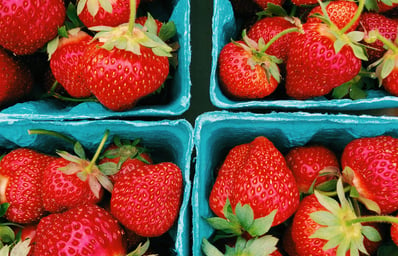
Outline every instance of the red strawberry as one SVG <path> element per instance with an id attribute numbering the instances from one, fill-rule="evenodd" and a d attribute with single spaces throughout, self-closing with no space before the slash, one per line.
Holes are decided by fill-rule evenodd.
<path id="1" fill-rule="evenodd" d="M 0 195 L 1 203 L 8 202 L 10 205 L 6 213 L 6 218 L 12 222 L 23 223 L 31 223 L 38 220 L 43 215 L 44 211 L 41 198 L 41 176 L 48 163 L 54 159 L 53 157 L 25 148 L 18 148 L 6 154 L 2 159 L 0 163 L 0 180 L 1 188 Z"/>
<path id="2" fill-rule="evenodd" d="M 97 0 L 92 1 L 88 0 L 78 0 L 77 10 L 78 16 L 85 26 L 89 27 L 100 26 L 105 26 L 114 27 L 129 21 L 130 11 L 130 0 L 107 0 L 103 1 Z M 138 6 L 141 0 L 136 0 L 136 5 Z"/>
<path id="3" fill-rule="evenodd" d="M 111 198 L 111 213 L 127 228 L 133 231 L 140 236 L 153 237 L 160 236 L 169 230 L 172 226 L 177 218 L 179 212 L 183 190 L 182 185 L 182 173 L 178 166 L 172 163 L 166 162 L 156 164 L 143 166 L 129 173 L 122 177 L 115 183 Z"/>
<path id="4" fill-rule="evenodd" d="M 60 39 L 56 49 L 53 53 L 49 53 L 50 57 L 50 64 L 51 70 L 55 78 L 72 97 L 81 98 L 88 97 L 91 95 L 91 91 L 86 86 L 86 81 L 82 79 L 81 73 L 82 67 L 82 57 L 89 43 L 92 39 L 92 37 L 79 29 L 74 29 L 69 31 L 67 38 L 63 37 Z"/>
<path id="5" fill-rule="evenodd" d="M 292 173 L 288 168 L 283 156 L 270 140 L 264 137 L 259 136 L 250 143 L 250 149 L 244 163 L 234 177 L 233 192 L 230 200 L 233 210 L 239 202 L 243 205 L 248 204 L 253 210 L 255 219 L 266 216 L 274 210 L 278 210 L 272 224 L 274 226 L 280 224 L 291 216 L 295 211 L 299 203 L 299 194 L 296 182 Z"/>
<path id="6" fill-rule="evenodd" d="M 365 32 L 365 39 L 370 31 L 376 30 L 383 36 L 392 42 L 396 39 L 398 31 L 398 23 L 392 19 L 388 18 L 382 14 L 370 12 L 363 12 L 360 18 L 360 24 L 357 30 Z M 372 62 L 382 57 L 386 50 L 383 48 L 384 44 L 379 40 L 378 40 L 370 44 L 364 42 L 364 44 L 370 46 L 366 48 L 367 53 L 369 58 L 369 61 Z"/>
<path id="7" fill-rule="evenodd" d="M 359 72 L 361 68 L 361 59 L 355 56 L 351 47 L 345 45 L 336 53 L 334 46 L 336 38 L 327 25 L 322 23 L 307 23 L 303 25 L 304 33 L 297 33 L 291 40 L 296 43 L 290 45 L 286 67 L 286 82 L 285 86 L 287 95 L 296 99 L 306 99 L 327 94 L 333 89 L 354 78 Z"/>
<path id="8" fill-rule="evenodd" d="M 292 148 L 285 157 L 289 168 L 295 177 L 299 191 L 305 193 L 308 191 L 315 180 L 315 186 L 332 179 L 339 173 L 339 163 L 335 153 L 325 146 L 319 145 L 310 145 L 306 146 L 303 146 Z M 320 176 L 324 172 L 330 173 L 328 175 Z"/>
<path id="9" fill-rule="evenodd" d="M 377 136 L 368 138 L 361 138 L 351 141 L 344 149 L 341 160 L 343 171 L 343 176 L 348 183 L 355 187 L 361 197 L 372 200 L 377 203 L 382 213 L 388 214 L 398 210 L 398 193 L 396 189 L 398 185 L 398 139 L 388 136 Z"/>
<path id="10" fill-rule="evenodd" d="M 0 45 L 18 55 L 25 55 L 34 53 L 57 35 L 57 30 L 64 22 L 66 13 L 64 3 L 62 0 L 29 0 L 25 1 L 15 0 L 0 0 Z"/>
<path id="11" fill-rule="evenodd" d="M 68 210 L 64 213 L 52 214 L 41 219 L 37 227 L 34 251 L 34 255 L 46 256 L 63 255 L 96 255 L 117 256 L 126 254 L 122 238 L 123 232 L 115 219 L 105 210 L 95 205 L 85 205 Z"/>
<path id="12" fill-rule="evenodd" d="M 4 49 L 0 48 L 0 105 L 3 106 L 15 103 L 26 98 L 26 97 L 31 91 L 33 84 L 33 78 L 31 73 L 27 67 L 10 56 Z"/>
<path id="13" fill-rule="evenodd" d="M 353 18 L 358 8 L 357 4 L 355 2 L 346 0 L 338 0 L 336 1 L 332 1 L 328 3 L 325 7 L 327 13 L 330 19 L 339 29 L 343 29 Z M 322 11 L 321 6 L 317 6 L 312 9 L 308 15 L 307 22 L 322 22 L 320 19 L 312 15 L 316 14 L 323 15 Z M 356 20 L 352 25 L 346 32 L 350 32 L 355 30 L 359 24 L 359 20 Z"/>
<path id="14" fill-rule="evenodd" d="M 398 96 L 398 46 L 390 42 L 391 49 L 386 52 L 380 60 L 373 64 L 377 65 L 376 71 L 376 75 L 379 80 L 379 84 L 382 85 L 385 90 L 392 95 Z"/>
<path id="15" fill-rule="evenodd" d="M 291 2 L 295 5 L 299 6 L 303 6 L 310 5 L 318 4 L 318 0 L 292 0 Z"/>
<path id="16" fill-rule="evenodd" d="M 98 165 L 113 163 L 113 165 L 109 168 L 114 169 L 113 174 L 109 176 L 110 180 L 114 183 L 121 177 L 134 170 L 144 165 L 153 163 L 151 158 L 149 154 L 145 152 L 147 150 L 139 145 L 139 140 L 129 141 L 124 141 L 122 142 L 119 138 L 115 137 L 115 142 L 105 149 L 101 160 Z"/>
<path id="17" fill-rule="evenodd" d="M 56 152 L 61 156 L 51 162 L 44 171 L 42 177 L 42 188 L 41 195 L 45 210 L 52 212 L 60 212 L 80 205 L 89 204 L 95 204 L 101 200 L 105 189 L 111 192 L 113 186 L 109 179 L 101 172 L 99 166 L 95 164 L 110 131 L 106 131 L 104 136 L 96 152 L 91 161 L 87 160 L 84 152 L 77 152 L 78 156 L 73 155 L 63 151 Z"/>
<path id="18" fill-rule="evenodd" d="M 396 8 L 397 8 L 398 4 L 398 3 L 392 2 L 389 4 L 383 3 L 385 2 L 381 0 L 377 0 L 377 11 L 380 13 L 384 13 L 392 10 Z M 386 2 L 388 2 L 387 0 Z"/>
<path id="19" fill-rule="evenodd" d="M 258 49 L 257 43 L 252 40 L 250 43 L 247 37 L 246 42 L 241 41 L 227 43 L 222 49 L 219 55 L 218 65 L 219 69 L 219 76 L 220 84 L 225 93 L 229 96 L 240 99 L 261 99 L 271 94 L 278 87 L 280 76 L 278 67 L 275 58 L 264 53 L 264 50 Z"/>
<path id="20" fill-rule="evenodd" d="M 34 255 L 34 247 L 36 234 L 37 224 L 29 224 L 31 225 L 26 225 L 22 227 L 18 227 L 14 229 L 15 234 L 17 237 L 20 236 L 20 241 L 25 241 L 29 239 L 29 244 L 30 246 L 29 251 L 26 255 L 30 256 Z"/>
<path id="21" fill-rule="evenodd" d="M 231 199 L 234 183 L 234 177 L 240 170 L 246 161 L 249 152 L 250 146 L 249 144 L 241 144 L 231 149 L 218 172 L 216 180 L 212 188 L 209 200 L 209 205 L 211 209 L 217 216 L 225 218 L 223 211 L 227 198 Z"/>
<path id="22" fill-rule="evenodd" d="M 255 23 L 249 30 L 247 34 L 248 37 L 257 42 L 262 37 L 265 43 L 269 42 L 274 36 L 283 31 L 290 28 L 294 28 L 293 20 L 286 17 L 267 17 L 263 18 Z M 289 46 L 292 33 L 289 33 L 276 40 L 266 51 L 269 54 L 286 61 L 287 57 L 287 51 L 285 50 L 289 48 Z"/>

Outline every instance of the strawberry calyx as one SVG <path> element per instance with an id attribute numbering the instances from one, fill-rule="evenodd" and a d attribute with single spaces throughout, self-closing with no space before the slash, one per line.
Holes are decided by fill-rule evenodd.
<path id="1" fill-rule="evenodd" d="M 135 250 L 125 255 L 128 256 L 141 256 L 145 254 L 148 250 L 150 245 L 150 239 L 149 241 L 148 237 L 144 244 L 140 243 L 136 248 Z M 150 254 L 152 255 L 147 255 L 150 256 L 155 256 L 158 254 Z"/>
<path id="2" fill-rule="evenodd" d="M 100 190 L 102 186 L 107 190 L 111 192 L 113 189 L 113 185 L 107 176 L 101 172 L 99 168 L 96 164 L 96 162 L 99 157 L 100 153 L 104 146 L 109 134 L 109 130 L 106 130 L 104 135 L 94 155 L 90 161 L 85 159 L 84 155 L 79 154 L 79 152 L 74 152 L 78 155 L 73 155 L 65 151 L 57 151 L 58 155 L 70 162 L 69 164 L 64 167 L 58 169 L 67 175 L 75 175 L 83 181 L 88 181 L 90 189 L 97 198 L 100 198 Z"/>
<path id="3" fill-rule="evenodd" d="M 14 255 L 25 256 L 29 255 L 31 249 L 30 240 L 31 239 L 25 239 L 27 240 L 21 240 L 15 242 L 15 243 L 3 245 L 0 249 L 0 255 Z"/>
<path id="4" fill-rule="evenodd" d="M 104 9 L 106 12 L 111 13 L 112 13 L 113 10 L 112 5 L 110 0 L 80 0 L 77 5 L 77 14 L 80 14 L 83 10 L 86 5 L 89 13 L 93 16 L 95 16 L 98 12 L 100 7 Z"/>
<path id="5" fill-rule="evenodd" d="M 101 47 L 110 51 L 114 48 L 129 51 L 137 55 L 141 55 L 140 48 L 142 46 L 152 49 L 153 53 L 158 56 L 172 57 L 171 53 L 173 49 L 157 36 L 156 23 L 152 16 L 148 14 L 148 18 L 146 26 L 143 26 L 139 24 L 135 24 L 136 12 L 136 0 L 130 0 L 130 13 L 129 22 L 120 25 L 116 27 L 101 26 L 91 27 L 89 29 L 97 32 L 93 39 L 103 43 Z M 149 25 L 152 21 L 155 25 Z"/>
<path id="6" fill-rule="evenodd" d="M 375 74 L 379 82 L 379 86 L 381 86 L 383 79 L 389 76 L 394 69 L 397 65 L 398 61 L 398 39 L 394 42 L 386 38 L 382 35 L 376 30 L 371 30 L 367 35 L 364 40 L 368 43 L 374 43 L 377 39 L 384 43 L 384 47 L 388 49 L 383 56 L 383 57 L 368 66 L 368 69 L 373 69 L 371 68 L 376 67 Z"/>

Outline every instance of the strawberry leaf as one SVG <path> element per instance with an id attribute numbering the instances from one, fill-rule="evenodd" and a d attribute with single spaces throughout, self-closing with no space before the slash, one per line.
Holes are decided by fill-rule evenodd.
<path id="1" fill-rule="evenodd" d="M 112 13 L 113 10 L 112 5 L 110 0 L 98 0 L 99 2 L 99 4 L 106 12 L 111 13 Z"/>
<path id="2" fill-rule="evenodd" d="M 250 227 L 253 223 L 254 219 L 254 215 L 253 211 L 249 205 L 247 204 L 242 206 L 241 203 L 238 203 L 235 208 L 235 213 L 238 219 L 238 221 L 244 230 L 249 230 Z"/>
<path id="3" fill-rule="evenodd" d="M 0 225 L 0 240 L 4 243 L 10 243 L 14 241 L 15 239 L 15 234 L 13 230 L 8 226 Z"/>
<path id="4" fill-rule="evenodd" d="M 325 211 L 316 211 L 318 212 L 311 213 L 310 216 L 314 221 L 321 225 L 327 226 L 330 225 L 337 225 L 339 224 L 339 220 L 337 216 L 332 214 L 331 212 Z"/>
<path id="5" fill-rule="evenodd" d="M 264 217 L 255 219 L 253 223 L 249 229 L 247 230 L 250 235 L 255 236 L 261 236 L 267 233 L 270 229 L 272 225 L 274 219 L 277 212 L 277 210 L 273 210 L 271 213 Z"/>
<path id="6" fill-rule="evenodd" d="M 158 33 L 159 38 L 163 40 L 164 41 L 166 41 L 170 39 L 176 35 L 177 31 L 175 23 L 173 21 L 169 21 L 169 22 L 163 24 L 159 31 L 159 35 Z"/>
<path id="7" fill-rule="evenodd" d="M 80 142 L 76 142 L 74 145 L 74 151 L 76 155 L 82 159 L 86 159 L 85 151 L 83 147 Z"/>
<path id="8" fill-rule="evenodd" d="M 369 240 L 373 242 L 377 242 L 381 241 L 382 237 L 381 238 L 380 234 L 377 229 L 371 226 L 363 226 L 362 229 L 362 234 Z"/>
<path id="9" fill-rule="evenodd" d="M 77 6 L 77 14 L 79 15 L 81 13 L 85 6 L 87 2 L 87 0 L 79 0 Z"/>
<path id="10" fill-rule="evenodd" d="M 87 0 L 87 6 L 86 4 L 89 13 L 94 17 L 98 12 L 99 10 L 99 6 L 100 8 L 98 0 Z"/>
<path id="11" fill-rule="evenodd" d="M 392 72 L 396 65 L 395 60 L 395 58 L 385 58 L 385 60 L 383 62 L 381 73 L 381 78 L 384 79 Z"/>
<path id="12" fill-rule="evenodd" d="M 117 167 L 117 164 L 112 162 L 108 162 L 98 165 L 98 167 L 103 174 L 108 176 L 116 174 L 119 170 Z"/>
<path id="13" fill-rule="evenodd" d="M 321 194 L 320 192 L 316 191 L 314 191 L 314 193 L 318 200 L 320 204 L 332 213 L 336 215 L 337 215 L 340 210 L 340 206 L 338 202 L 332 198 Z"/>
<path id="14" fill-rule="evenodd" d="M 204 254 L 208 256 L 225 256 L 219 250 L 206 239 L 203 239 L 202 241 L 202 245 L 201 247 Z"/>
<path id="15" fill-rule="evenodd" d="M 20 241 L 14 245 L 12 249 L 11 250 L 10 256 L 25 256 L 29 255 L 31 248 L 30 243 L 30 239 L 27 239 L 23 241 Z M 4 255 L 2 254 L 0 253 L 0 255 Z"/>
<path id="16" fill-rule="evenodd" d="M 148 30 L 148 32 L 156 35 L 157 33 L 158 28 L 155 20 L 150 14 L 149 12 L 147 15 L 147 19 L 144 25 L 144 29 L 145 27 L 147 32 Z"/>
<path id="17" fill-rule="evenodd" d="M 0 217 L 3 217 L 6 213 L 10 205 L 10 203 L 6 203 L 8 202 L 0 204 Z"/>
<path id="18" fill-rule="evenodd" d="M 272 254 L 277 249 L 276 246 L 278 239 L 272 236 L 268 235 L 258 238 L 251 239 L 247 242 L 245 250 L 243 251 L 247 252 L 241 255 L 265 256 Z"/>

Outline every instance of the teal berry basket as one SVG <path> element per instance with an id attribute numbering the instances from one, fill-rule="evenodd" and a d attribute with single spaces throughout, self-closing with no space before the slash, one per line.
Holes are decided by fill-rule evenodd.
<path id="1" fill-rule="evenodd" d="M 117 135 L 122 139 L 127 139 L 132 140 L 140 138 L 140 144 L 146 147 L 149 151 L 154 163 L 158 163 L 164 161 L 169 161 L 174 163 L 179 166 L 182 171 L 183 179 L 183 194 L 179 216 L 175 224 L 167 233 L 167 243 L 172 248 L 167 248 L 171 255 L 185 256 L 190 254 L 190 225 L 191 218 L 189 212 L 189 206 L 191 187 L 190 175 L 191 159 L 193 147 L 193 129 L 188 121 L 181 119 L 177 120 L 147 121 L 96 120 L 82 121 L 38 121 L 15 119 L 2 119 L 0 122 L 0 148 L 6 152 L 11 149 L 21 147 L 25 147 L 37 150 L 46 153 L 55 153 L 55 149 L 72 151 L 71 145 L 60 139 L 52 136 L 37 134 L 28 135 L 28 129 L 43 129 L 55 131 L 75 139 L 81 143 L 87 152 L 93 154 L 107 129 L 110 131 L 106 146 L 112 142 L 113 136 Z"/>
<path id="2" fill-rule="evenodd" d="M 315 114 L 300 112 L 291 113 L 285 112 L 281 113 L 275 112 L 268 114 L 257 114 L 246 112 L 233 113 L 226 111 L 217 111 L 202 114 L 197 118 L 194 133 L 194 139 L 196 151 L 195 175 L 193 180 L 192 201 L 193 256 L 202 256 L 201 245 L 203 238 L 209 239 L 215 231 L 207 222 L 206 218 L 215 216 L 210 208 L 208 199 L 215 180 L 216 171 L 221 165 L 229 151 L 235 146 L 252 141 L 256 136 L 264 136 L 271 140 L 282 154 L 286 154 L 290 148 L 304 145 L 310 142 L 325 145 L 334 151 L 339 157 L 345 146 L 354 139 L 382 135 L 388 135 L 398 138 L 398 117 L 380 117 L 364 115 L 359 116 L 339 114 Z M 275 226 L 278 238 L 281 239 L 281 230 Z"/>
<path id="3" fill-rule="evenodd" d="M 153 17 L 162 21 L 174 21 L 177 31 L 176 39 L 178 42 L 179 48 L 177 52 L 178 58 L 178 65 L 167 81 L 161 92 L 148 97 L 144 99 L 136 106 L 129 110 L 121 112 L 115 112 L 108 109 L 97 102 L 71 103 L 52 98 L 39 100 L 34 100 L 15 104 L 0 111 L 0 116 L 15 118 L 25 118 L 37 120 L 69 120 L 98 119 L 111 118 L 144 117 L 158 117 L 177 116 L 183 113 L 189 108 L 191 95 L 190 93 L 191 85 L 190 71 L 191 57 L 191 49 L 190 40 L 191 36 L 190 25 L 190 2 L 187 0 L 168 0 L 161 3 L 157 1 L 153 2 L 148 1 L 142 4 L 137 10 L 141 16 L 146 16 L 146 12 L 149 11 Z"/>
<path id="4" fill-rule="evenodd" d="M 210 79 L 210 99 L 212 104 L 220 109 L 233 110 L 262 110 L 266 109 L 279 110 L 321 110 L 344 111 L 356 111 L 398 107 L 398 97 L 390 95 L 382 89 L 378 90 L 367 90 L 367 98 L 355 100 L 349 99 L 329 99 L 323 96 L 305 100 L 297 100 L 284 96 L 283 88 L 279 85 L 278 92 L 259 100 L 236 100 L 228 97 L 221 89 L 218 74 L 218 57 L 222 48 L 233 39 L 237 39 L 241 32 L 240 28 L 243 21 L 234 14 L 233 8 L 229 0 L 214 0 L 213 5 L 212 28 L 213 33 L 212 40 L 213 45 L 212 50 L 212 59 Z"/>

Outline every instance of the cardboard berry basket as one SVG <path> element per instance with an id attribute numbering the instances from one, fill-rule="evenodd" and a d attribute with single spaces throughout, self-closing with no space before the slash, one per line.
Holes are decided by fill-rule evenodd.
<path id="1" fill-rule="evenodd" d="M 366 110 L 388 108 L 393 108 L 398 106 L 398 97 L 391 95 L 382 89 L 378 90 L 367 90 L 367 98 L 355 100 L 349 99 L 329 99 L 323 96 L 304 100 L 295 100 L 284 95 L 284 89 L 281 83 L 277 89 L 277 93 L 274 93 L 263 99 L 253 100 L 236 100 L 229 97 L 223 92 L 220 86 L 218 75 L 218 60 L 221 49 L 233 39 L 237 39 L 241 34 L 241 29 L 242 25 L 246 20 L 235 15 L 230 0 L 214 0 L 213 5 L 212 28 L 212 59 L 210 79 L 210 99 L 212 104 L 217 107 L 222 109 L 237 110 L 266 109 L 281 110 L 322 110 L 345 111 L 349 111 Z"/>
<path id="2" fill-rule="evenodd" d="M 193 232 L 193 256 L 204 255 L 201 250 L 202 238 L 210 239 L 215 230 L 207 223 L 206 218 L 215 216 L 209 206 L 209 196 L 215 180 L 215 172 L 223 162 L 227 154 L 234 146 L 250 142 L 256 137 L 261 135 L 268 138 L 282 154 L 286 154 L 289 149 L 295 146 L 302 146 L 309 142 L 322 144 L 333 150 L 339 157 L 346 144 L 356 138 L 369 137 L 381 135 L 390 135 L 398 138 L 398 118 L 394 117 L 356 116 L 340 114 L 336 115 L 328 114 L 313 114 L 301 112 L 289 113 L 281 113 L 275 112 L 263 115 L 246 112 L 231 113 L 227 111 L 217 111 L 202 114 L 197 118 L 194 133 L 194 140 L 197 154 L 196 160 L 192 194 Z M 277 234 L 280 239 L 280 230 L 276 229 Z"/>
<path id="3" fill-rule="evenodd" d="M 24 102 L 13 105 L 1 110 L 0 114 L 7 117 L 24 118 L 44 120 L 57 120 L 118 118 L 142 116 L 176 116 L 181 114 L 189 108 L 191 95 L 190 94 L 191 81 L 190 74 L 191 53 L 190 36 L 191 38 L 190 23 L 190 3 L 186 0 L 171 0 L 169 1 L 148 1 L 144 7 L 138 9 L 141 15 L 146 16 L 146 11 L 150 12 L 153 17 L 162 21 L 173 21 L 176 26 L 177 34 L 175 37 L 178 42 L 179 47 L 177 52 L 178 58 L 178 66 L 173 72 L 167 80 L 165 86 L 161 92 L 142 100 L 139 104 L 129 110 L 121 112 L 115 112 L 108 109 L 96 102 L 72 103 L 52 98 Z"/>
<path id="4" fill-rule="evenodd" d="M 28 134 L 28 129 L 44 129 L 58 132 L 73 138 L 82 144 L 88 156 L 92 157 L 107 128 L 110 132 L 105 147 L 113 141 L 113 137 L 117 135 L 122 139 L 134 140 L 140 137 L 140 145 L 145 146 L 149 151 L 154 163 L 159 163 L 165 161 L 174 163 L 181 169 L 183 178 L 183 194 L 178 218 L 171 229 L 166 234 L 170 248 L 163 248 L 170 251 L 171 255 L 189 255 L 190 248 L 190 226 L 189 203 L 191 187 L 190 176 L 191 155 L 193 148 L 193 128 L 187 121 L 182 119 L 169 121 L 121 121 L 117 120 L 87 121 L 73 121 L 69 122 L 65 121 L 61 122 L 57 121 L 39 121 L 8 119 L 2 119 L 0 122 L 0 147 L 4 152 L 8 152 L 8 150 L 20 147 L 25 147 L 37 150 L 41 152 L 54 154 L 56 149 L 64 150 L 73 153 L 71 146 L 63 140 L 48 135 L 38 134 Z"/>

